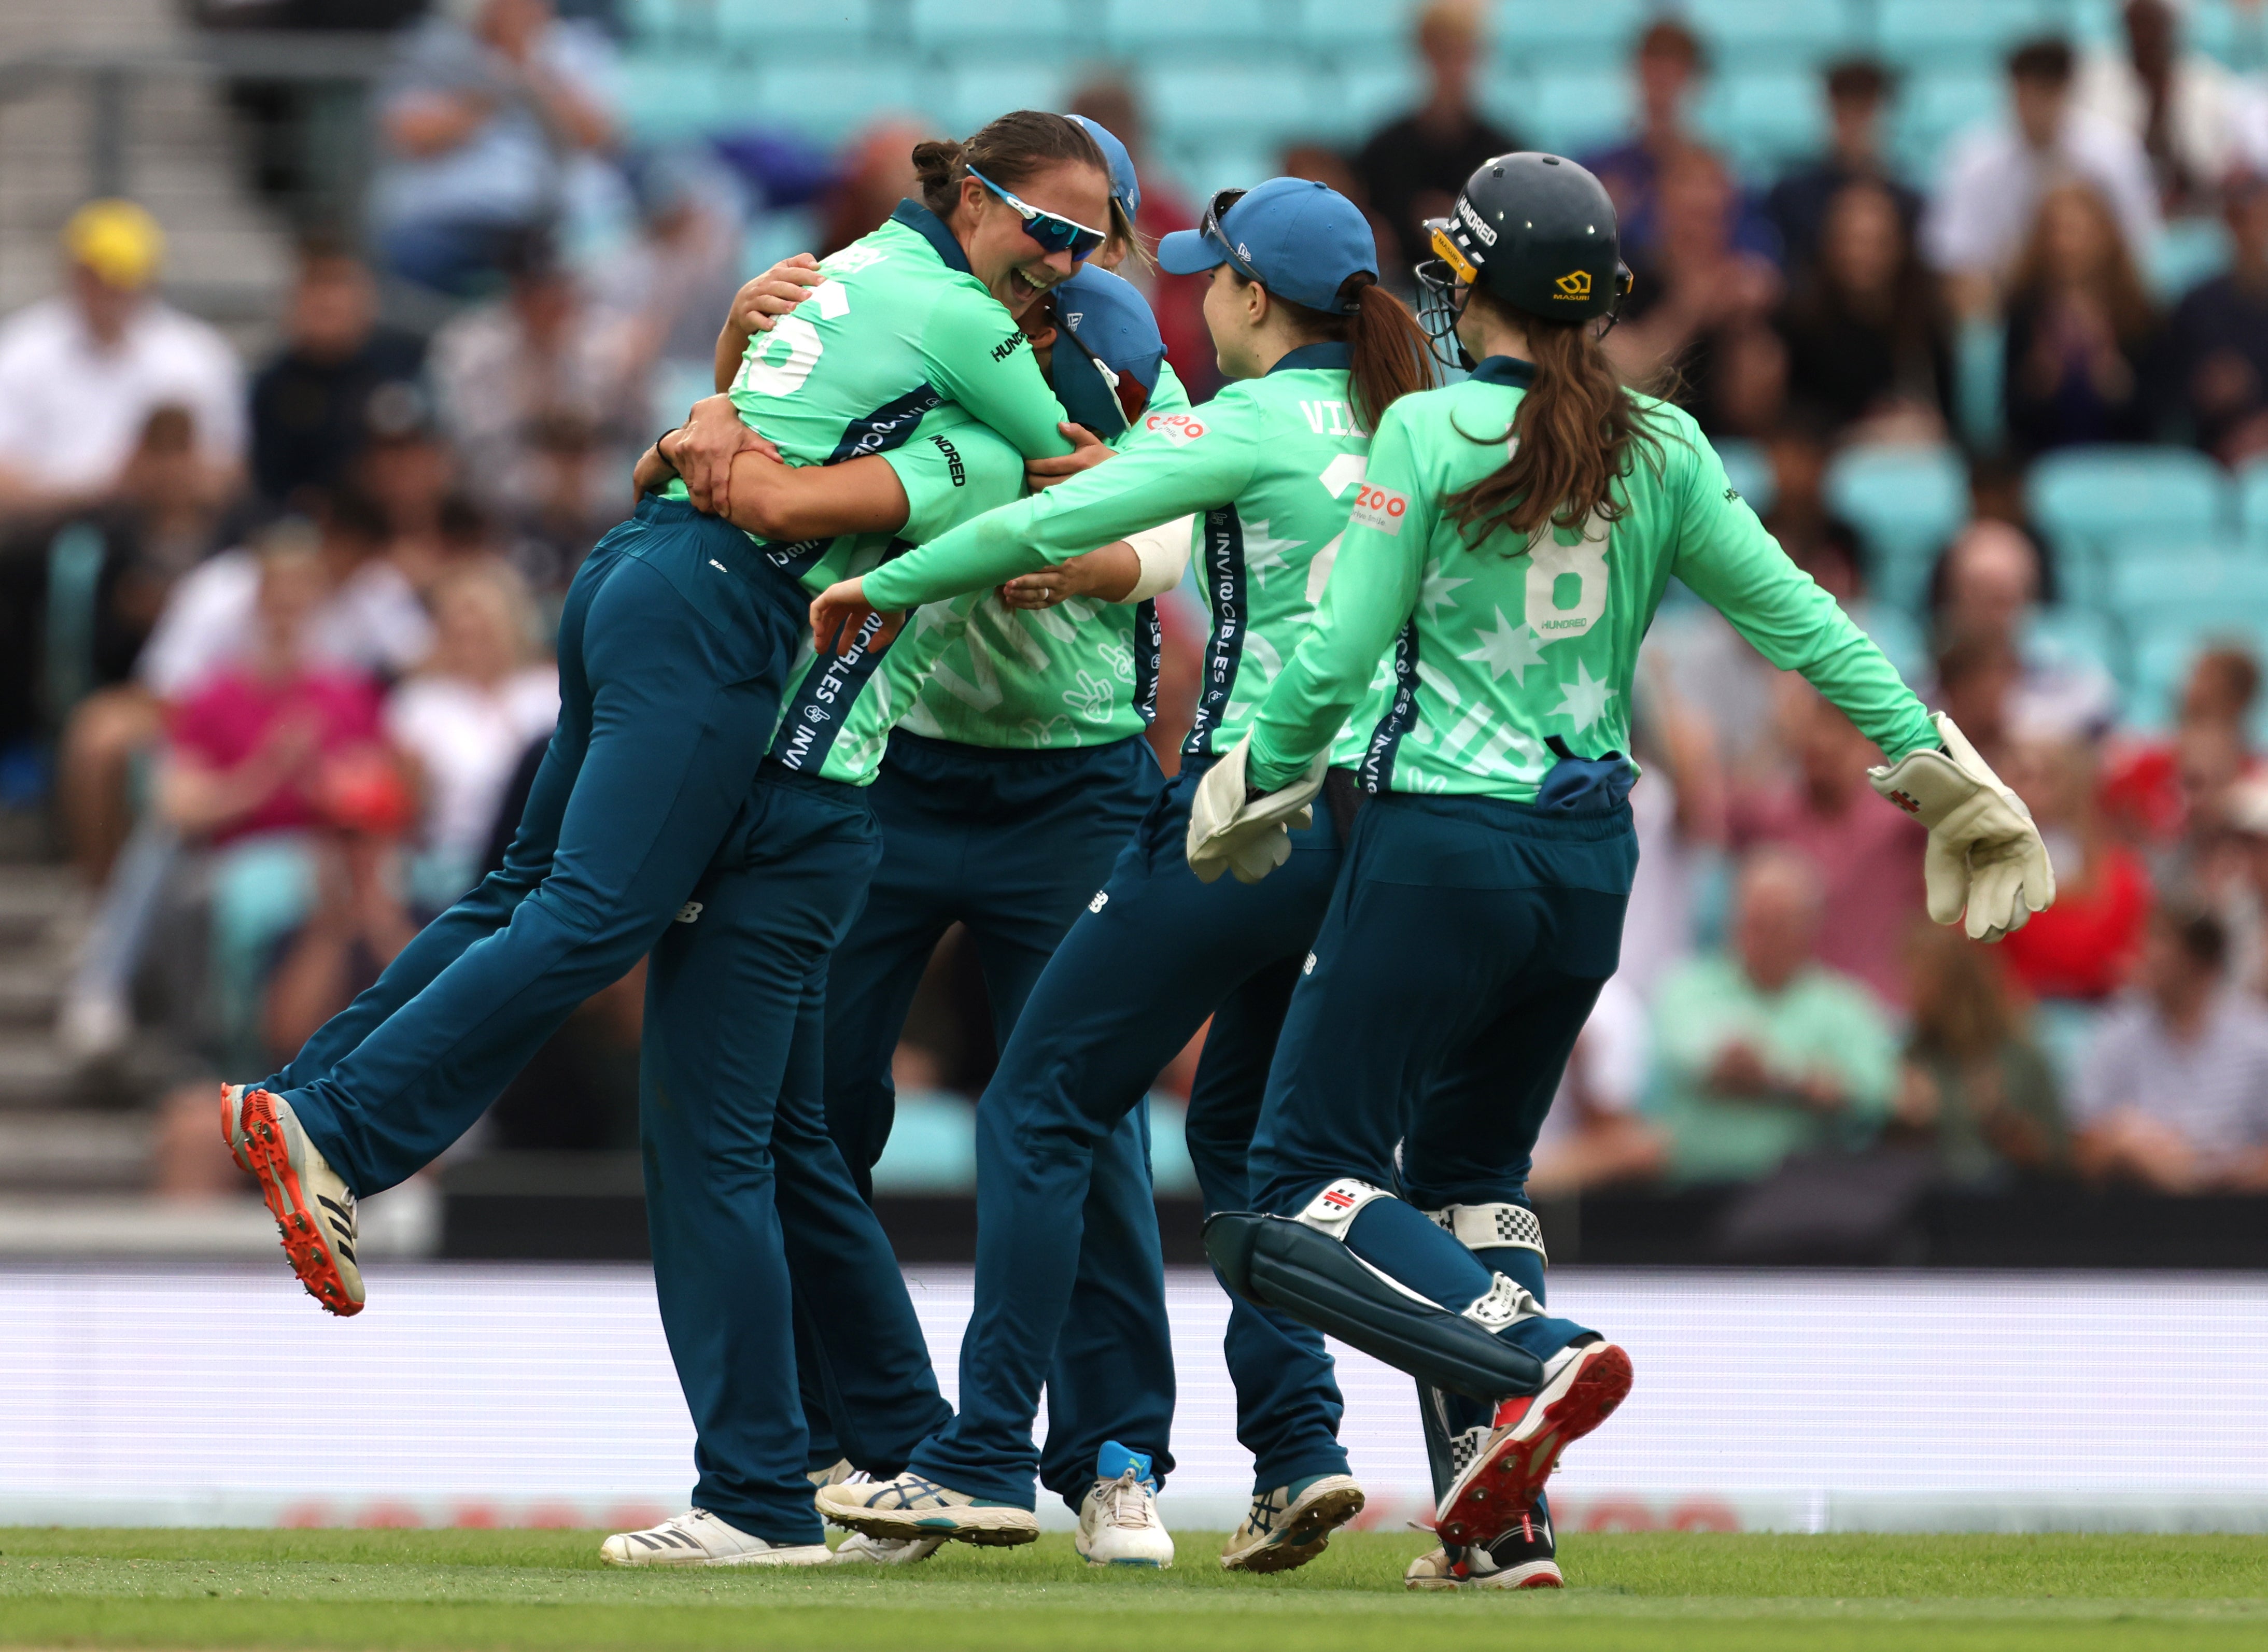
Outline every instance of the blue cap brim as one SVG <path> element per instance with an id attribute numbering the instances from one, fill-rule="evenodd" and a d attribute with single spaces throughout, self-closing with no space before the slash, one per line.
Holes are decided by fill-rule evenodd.
<path id="1" fill-rule="evenodd" d="M 1158 266 L 1170 275 L 1189 275 L 1204 273 L 1231 260 L 1230 251 L 1222 243 L 1195 230 L 1171 232 L 1160 239 L 1156 250 Z"/>

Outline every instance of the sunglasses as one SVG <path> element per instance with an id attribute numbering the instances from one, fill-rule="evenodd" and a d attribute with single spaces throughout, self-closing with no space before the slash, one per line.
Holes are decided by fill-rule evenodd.
<path id="1" fill-rule="evenodd" d="M 1263 276 L 1240 252 L 1223 227 L 1224 217 L 1249 191 L 1244 188 L 1231 187 L 1219 190 L 1210 200 L 1201 217 L 1199 230 L 1201 236 L 1216 243 L 1226 251 L 1229 260 L 1249 281 L 1264 283 Z"/>
<path id="2" fill-rule="evenodd" d="M 1020 217 L 1026 235 L 1049 253 L 1069 252 L 1075 262 L 1083 262 L 1109 239 L 1108 234 L 1059 215 L 1033 206 L 971 167 L 968 173 Z"/>

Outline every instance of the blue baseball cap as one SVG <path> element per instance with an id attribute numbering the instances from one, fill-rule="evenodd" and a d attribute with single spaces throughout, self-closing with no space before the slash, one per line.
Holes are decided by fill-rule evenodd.
<path id="1" fill-rule="evenodd" d="M 1320 182 L 1281 176 L 1264 182 L 1222 206 L 1228 191 L 1214 196 L 1199 229 L 1167 234 L 1156 250 L 1159 267 L 1174 275 L 1199 275 L 1226 263 L 1281 297 L 1327 313 L 1351 312 L 1339 297 L 1344 283 L 1358 272 L 1377 278 L 1379 265 L 1375 240 L 1368 221 L 1350 200 Z"/>
<path id="2" fill-rule="evenodd" d="M 1112 197 L 1119 203 L 1130 222 L 1136 217 L 1140 204 L 1140 188 L 1130 155 L 1122 142 L 1103 125 L 1085 115 L 1072 114 L 1067 117 L 1087 131 L 1103 154 L 1108 168 Z"/>
<path id="3" fill-rule="evenodd" d="M 1069 418 L 1109 438 L 1130 425 L 1138 402 L 1130 401 L 1130 385 L 1139 385 L 1145 400 L 1156 385 L 1166 350 L 1155 317 L 1139 290 L 1119 276 L 1086 263 L 1052 290 L 1057 321 L 1071 338 L 1058 341 L 1051 358 L 1051 379 Z"/>

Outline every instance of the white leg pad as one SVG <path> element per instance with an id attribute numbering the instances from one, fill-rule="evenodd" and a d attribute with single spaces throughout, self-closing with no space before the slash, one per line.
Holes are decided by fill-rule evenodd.
<path id="1" fill-rule="evenodd" d="M 1543 1305 L 1523 1287 L 1500 1273 L 1494 1274 L 1491 1289 L 1462 1311 L 1462 1316 L 1493 1333 L 1527 1318 L 1543 1315 Z"/>
<path id="2" fill-rule="evenodd" d="M 1534 1211 L 1526 1206 L 1507 1202 L 1475 1205 L 1454 1205 L 1425 1212 L 1436 1224 L 1449 1231 L 1469 1249 L 1476 1251 L 1499 1248 L 1525 1248 L 1534 1252 L 1549 1265 L 1540 1223 Z"/>

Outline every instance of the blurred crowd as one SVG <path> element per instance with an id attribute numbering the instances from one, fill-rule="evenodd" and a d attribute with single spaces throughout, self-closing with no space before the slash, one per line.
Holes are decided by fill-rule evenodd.
<path id="1" fill-rule="evenodd" d="M 2134 728 L 2100 661 L 2043 645 L 2037 620 L 2064 575 L 2024 511 L 2023 466 L 2051 449 L 2109 442 L 2187 445 L 2231 467 L 2268 450 L 2268 94 L 2183 48 L 2176 7 L 2132 0 L 2121 52 L 2087 54 L 2045 37 L 2007 55 L 2008 114 L 1955 141 L 1935 177 L 1902 175 L 1884 136 L 1901 87 L 1882 64 L 1852 59 L 1825 70 L 1830 146 L 1764 185 L 1742 179 L 1691 124 L 1711 66 L 1700 40 L 1672 18 L 1632 42 L 1636 127 L 1588 164 L 1614 192 L 1637 287 L 1608 343 L 1630 380 L 1678 396 L 1716 438 L 1756 455 L 1773 531 L 2026 797 L 2054 851 L 2059 904 L 1996 950 L 1925 921 L 1918 830 L 1866 786 L 1872 745 L 1798 679 L 1771 672 L 1711 613 L 1674 591 L 1648 649 L 1636 709 L 1643 862 L 1622 960 L 1579 1047 L 1535 1167 L 1539 1194 L 1623 1187 L 1748 1188 L 1759 1254 L 1786 1211 L 1830 1208 L 1858 1227 L 1882 1198 L 2073 1178 L 2169 1193 L 2268 1190 L 2268 797 L 2257 633 L 2195 652 L 2171 727 Z M 182 1141 L 206 1131 L 210 1076 L 269 1072 L 502 854 L 558 702 L 546 640 L 565 585 L 598 534 L 625 511 L 630 457 L 708 384 L 716 326 L 786 206 L 823 253 L 872 228 L 909 189 L 917 122 L 887 116 L 832 157 L 760 133 L 649 153 L 630 144 L 611 92 L 608 7 L 530 0 L 450 0 L 403 26 L 396 69 L 372 92 L 377 153 L 364 224 L 304 240 L 271 346 L 252 356 L 163 298 L 164 230 L 130 201 L 90 202 L 63 230 L 56 294 L 0 320 L 0 782 L 16 801 L 48 796 L 99 915 L 62 1012 L 65 1042 L 94 1065 L 156 1029 L 174 1052 Z M 1281 161 L 1365 202 L 1390 263 L 1405 271 L 1469 169 L 1521 139 L 1484 109 L 1484 12 L 1438 0 L 1413 18 L 1424 99 L 1352 151 L 1295 145 Z M 1971 502 L 1913 612 L 1872 596 L 1873 548 L 1827 503 L 1830 459 L 1854 444 L 1949 444 L 1970 466 Z M 495 1110 L 492 1146 L 600 1149 L 634 1142 L 637 976 L 587 1004 Z M 898 1052 L 906 1185 L 948 1186 L 965 1172 L 968 1107 L 995 1058 L 978 972 L 948 936 Z M 1098 72 L 1072 101 L 1125 139 L 1144 171 L 1140 229 L 1153 236 L 1195 224 L 1125 79 Z M 1191 705 L 1202 609 L 1172 598 L 1157 751 L 1169 771 Z M 1218 385 L 1192 286 L 1147 273 L 1172 357 L 1200 398 Z M 2217 218 L 2228 256 L 2183 291 L 2158 290 L 2159 237 Z M 1175 1186 L 1171 1117 L 1196 1046 L 1160 1078 L 1161 1186 Z M 188 1147 L 160 1174 L 188 1192 L 225 1174 Z"/>

